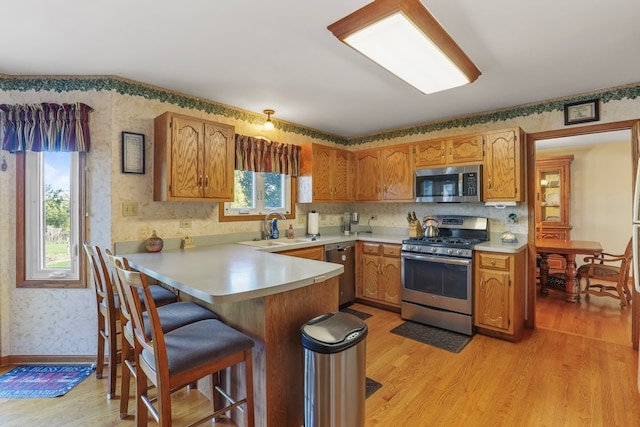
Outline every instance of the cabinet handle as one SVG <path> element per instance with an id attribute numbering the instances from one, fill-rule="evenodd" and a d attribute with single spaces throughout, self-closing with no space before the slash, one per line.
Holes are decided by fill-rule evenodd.
<path id="1" fill-rule="evenodd" d="M 452 146 L 450 146 L 449 149 L 449 155 L 451 158 L 452 154 Z"/>
<path id="2" fill-rule="evenodd" d="M 492 183 L 491 178 L 488 178 L 488 184 L 490 190 L 492 187 Z"/>
<path id="3" fill-rule="evenodd" d="M 484 291 L 484 281 L 483 277 L 480 281 L 480 290 L 483 291 Z"/>
<path id="4" fill-rule="evenodd" d="M 205 188 L 207 188 L 208 190 L 209 186 L 209 179 L 208 175 L 206 176 L 205 177 Z"/>
<path id="5" fill-rule="evenodd" d="M 495 260 L 491 260 L 491 265 L 494 266 L 496 265 L 496 261 Z"/>
<path id="6" fill-rule="evenodd" d="M 198 186 L 199 188 L 203 188 L 203 179 L 202 174 L 200 177 L 199 175 L 198 182 Z"/>
<path id="7" fill-rule="evenodd" d="M 443 146 L 441 149 L 441 157 L 444 157 L 445 155 L 445 149 Z"/>

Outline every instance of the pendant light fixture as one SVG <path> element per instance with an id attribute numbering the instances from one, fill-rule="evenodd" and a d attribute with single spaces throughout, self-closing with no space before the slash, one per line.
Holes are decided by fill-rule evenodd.
<path id="1" fill-rule="evenodd" d="M 263 129 L 266 130 L 273 130 L 274 128 L 273 122 L 271 120 L 271 115 L 275 113 L 276 112 L 272 109 L 266 109 L 262 112 L 267 115 L 267 119 L 263 125 Z"/>
<path id="2" fill-rule="evenodd" d="M 428 94 L 463 85 L 474 81 L 482 74 L 462 50 L 424 6 L 420 0 L 376 0 L 327 27 L 337 38 L 422 92 Z"/>

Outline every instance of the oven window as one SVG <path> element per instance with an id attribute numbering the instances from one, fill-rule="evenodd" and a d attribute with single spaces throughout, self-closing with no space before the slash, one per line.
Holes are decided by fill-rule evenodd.
<path id="1" fill-rule="evenodd" d="M 456 265 L 424 260 L 404 259 L 404 288 L 424 293 L 464 300 L 469 298 L 468 292 L 469 288 L 467 281 L 469 277 L 470 265 Z"/>

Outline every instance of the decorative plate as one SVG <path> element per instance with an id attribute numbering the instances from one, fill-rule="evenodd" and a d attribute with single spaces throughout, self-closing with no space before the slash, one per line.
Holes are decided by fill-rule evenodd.
<path id="1" fill-rule="evenodd" d="M 544 201 L 545 202 L 547 206 L 559 206 L 560 202 L 560 197 L 559 193 L 555 192 L 551 192 L 553 193 L 545 194 Z"/>

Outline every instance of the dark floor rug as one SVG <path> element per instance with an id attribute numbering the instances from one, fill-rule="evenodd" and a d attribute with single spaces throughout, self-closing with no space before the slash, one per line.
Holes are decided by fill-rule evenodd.
<path id="1" fill-rule="evenodd" d="M 62 396 L 94 372 L 95 368 L 93 365 L 22 365 L 0 376 L 0 398 L 36 398 L 57 397 Z"/>
<path id="2" fill-rule="evenodd" d="M 471 337 L 460 333 L 453 332 L 430 326 L 408 321 L 389 331 L 392 333 L 442 349 L 454 353 L 458 353 L 471 341 Z"/>
<path id="3" fill-rule="evenodd" d="M 379 383 L 378 382 L 367 377 L 366 380 L 366 390 L 365 397 L 368 398 L 373 394 L 379 389 L 383 386 Z"/>
<path id="4" fill-rule="evenodd" d="M 343 308 L 339 310 L 342 312 L 351 314 L 363 320 L 364 320 L 372 316 L 371 314 L 366 313 L 349 308 Z"/>

